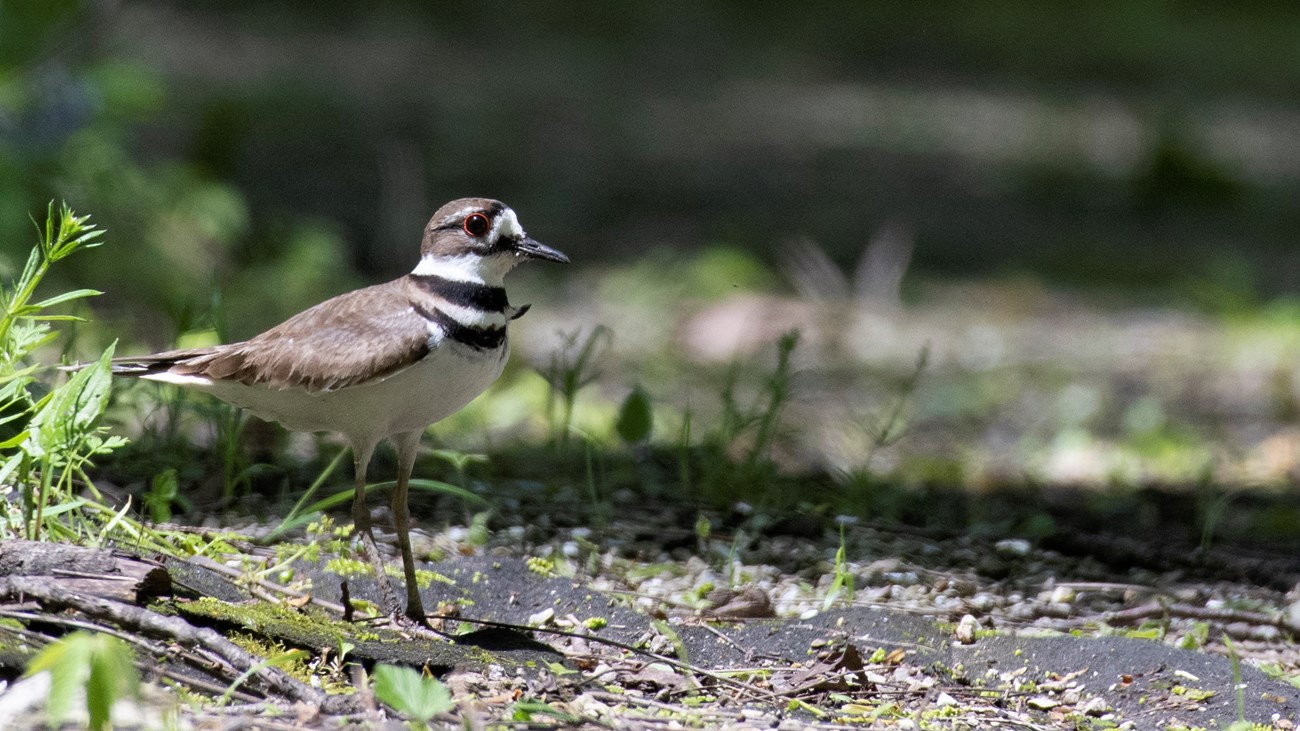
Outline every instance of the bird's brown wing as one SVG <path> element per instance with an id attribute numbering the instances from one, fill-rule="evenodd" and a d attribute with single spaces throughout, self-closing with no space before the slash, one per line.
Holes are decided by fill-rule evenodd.
<path id="1" fill-rule="evenodd" d="M 172 351 L 138 358 L 122 358 L 114 361 L 114 373 L 141 376 L 163 372 L 242 382 L 247 385 L 262 384 L 278 389 L 302 388 L 312 392 L 336 390 L 395 373 L 421 360 L 429 351 L 428 322 L 413 310 L 409 299 L 401 288 L 379 285 L 338 296 L 303 312 L 250 340 L 208 348 Z"/>

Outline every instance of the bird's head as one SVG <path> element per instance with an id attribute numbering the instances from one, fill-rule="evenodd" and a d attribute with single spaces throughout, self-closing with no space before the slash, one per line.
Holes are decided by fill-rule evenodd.
<path id="1" fill-rule="evenodd" d="M 437 273 L 443 276 L 454 274 L 454 278 L 499 285 L 505 274 L 522 260 L 532 258 L 564 263 L 570 262 L 566 255 L 527 236 L 514 211 L 499 201 L 481 198 L 464 198 L 447 203 L 436 212 L 425 228 L 421 251 L 421 261 L 414 273 Z"/>

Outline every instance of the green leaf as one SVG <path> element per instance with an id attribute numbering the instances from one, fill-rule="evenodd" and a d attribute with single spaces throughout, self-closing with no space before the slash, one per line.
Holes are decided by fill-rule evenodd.
<path id="1" fill-rule="evenodd" d="M 579 671 L 577 671 L 569 668 L 558 662 L 547 662 L 546 665 L 549 671 L 554 675 L 558 677 L 575 674 Z"/>
<path id="2" fill-rule="evenodd" d="M 99 534 L 99 538 L 98 545 L 104 545 L 115 528 L 124 521 L 131 507 L 131 500 L 128 498 L 124 503 L 121 509 L 115 513 L 113 518 L 106 524 Z"/>
<path id="3" fill-rule="evenodd" d="M 534 716 L 544 716 L 556 719 L 568 724 L 577 724 L 583 720 L 577 716 L 552 707 L 544 702 L 533 700 L 523 700 L 511 705 L 511 716 L 512 721 L 527 723 L 534 721 Z"/>
<path id="4" fill-rule="evenodd" d="M 375 669 L 373 679 L 375 696 L 395 710 L 423 723 L 427 722 L 435 716 L 452 710 L 454 706 L 450 691 L 445 684 L 432 677 L 424 677 L 412 668 L 380 664 Z"/>
<path id="5" fill-rule="evenodd" d="M 24 443 L 23 447 L 35 457 L 48 452 L 58 452 L 73 446 L 91 430 L 107 404 L 111 383 L 110 363 L 114 348 L 111 344 L 97 362 L 75 373 L 69 381 L 51 392 L 47 401 L 33 417 L 29 430 L 34 438 Z"/>
<path id="6" fill-rule="evenodd" d="M 11 438 L 0 443 L 0 450 L 9 450 L 21 445 L 30 435 L 30 432 L 21 432 Z M 10 421 L 22 415 L 15 415 L 7 418 L 0 419 L 0 424 Z"/>
<path id="7" fill-rule="evenodd" d="M 34 315 L 28 319 L 41 322 L 88 322 L 85 318 L 73 315 Z"/>
<path id="8" fill-rule="evenodd" d="M 427 452 L 432 456 L 447 462 L 457 471 L 462 472 L 472 464 L 486 464 L 490 461 L 487 455 L 475 453 L 468 453 L 454 450 L 442 449 L 433 449 Z"/>
<path id="9" fill-rule="evenodd" d="M 178 474 L 175 469 L 167 469 L 153 477 L 149 491 L 144 494 L 144 503 L 152 519 L 156 522 L 169 522 L 172 515 L 171 507 L 179 493 L 179 485 Z"/>
<path id="10" fill-rule="evenodd" d="M 261 540 L 273 539 L 316 520 L 323 511 L 352 502 L 355 489 L 346 489 L 328 496 L 309 505 L 295 507 L 293 517 L 285 519 Z M 481 496 L 459 487 L 442 481 L 415 478 L 408 481 L 408 488 L 413 489 L 444 494 L 459 498 L 476 506 L 490 507 L 490 503 Z M 395 487 L 396 480 L 368 484 L 365 491 L 369 494 Z"/>
<path id="11" fill-rule="evenodd" d="M 640 386 L 635 386 L 621 406 L 616 426 L 617 433 L 627 444 L 637 444 L 642 443 L 649 439 L 653 428 L 652 407 L 649 397 Z"/>
<path id="12" fill-rule="evenodd" d="M 11 475 L 20 467 L 25 456 L 21 451 L 12 455 L 0 465 L 0 484 L 8 484 Z"/>
<path id="13" fill-rule="evenodd" d="M 136 695 L 139 689 L 139 677 L 134 664 L 133 654 L 125 642 L 113 636 L 79 631 L 47 646 L 29 664 L 25 674 L 30 676 L 43 672 L 50 672 L 51 686 L 47 701 L 47 712 L 51 725 L 60 725 L 71 712 L 78 691 L 84 689 L 90 729 L 111 729 L 111 707 L 117 700 L 127 694 Z"/>
<path id="14" fill-rule="evenodd" d="M 83 687 L 89 674 L 88 646 L 80 638 L 85 637 L 84 633 L 74 633 L 63 640 L 53 643 L 42 650 L 30 663 L 25 674 L 29 676 L 48 671 L 51 683 L 46 702 L 47 713 L 51 726 L 59 726 L 73 711 L 73 703 L 78 689 Z"/>
<path id="15" fill-rule="evenodd" d="M 483 497 L 458 486 L 437 480 L 414 478 L 409 480 L 408 486 L 412 489 L 443 494 L 458 498 L 474 505 L 482 507 L 491 507 L 490 503 Z M 395 486 L 395 482 L 378 483 L 373 487 L 390 487 Z"/>
<path id="16" fill-rule="evenodd" d="M 292 649 L 266 659 L 250 667 L 234 680 L 218 700 L 218 705 L 224 705 L 229 702 L 235 691 L 247 680 L 268 667 L 281 668 L 294 662 L 306 659 L 311 656 L 305 651 L 300 649 Z"/>
<path id="17" fill-rule="evenodd" d="M 61 514 L 76 510 L 88 504 L 89 501 L 83 498 L 79 498 L 48 506 L 43 512 L 43 516 L 48 519 Z"/>
<path id="18" fill-rule="evenodd" d="M 92 647 L 90 667 L 86 690 L 87 709 L 92 729 L 111 729 L 111 707 L 121 696 L 138 694 L 139 681 L 130 649 L 121 639 L 101 634 L 92 636 Z"/>
<path id="19" fill-rule="evenodd" d="M 104 294 L 100 291 L 89 289 L 79 289 L 60 294 L 37 303 L 30 306 L 37 308 L 45 308 L 65 302 L 74 300 Z"/>

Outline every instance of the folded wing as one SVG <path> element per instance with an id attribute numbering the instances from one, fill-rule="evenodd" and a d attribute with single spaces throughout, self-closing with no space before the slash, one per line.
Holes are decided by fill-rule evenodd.
<path id="1" fill-rule="evenodd" d="M 112 371 L 119 375 L 143 377 L 166 374 L 236 381 L 249 385 L 264 385 L 278 389 L 300 388 L 312 392 L 338 390 L 395 374 L 427 356 L 430 348 L 430 331 L 426 320 L 416 313 L 402 290 L 381 285 L 344 294 L 316 306 L 247 341 L 206 348 L 179 350 L 140 357 L 115 358 Z"/>

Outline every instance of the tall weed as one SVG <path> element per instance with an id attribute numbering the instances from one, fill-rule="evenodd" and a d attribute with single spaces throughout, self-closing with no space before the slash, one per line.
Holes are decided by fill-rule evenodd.
<path id="1" fill-rule="evenodd" d="M 81 320 L 73 315 L 50 313 L 52 308 L 101 293 L 81 288 L 35 301 L 37 291 L 53 265 L 80 251 L 101 245 L 103 232 L 89 222 L 89 216 L 76 216 L 65 203 L 57 208 L 51 202 L 44 225 L 37 224 L 38 240 L 17 280 L 0 288 L 0 430 L 0 494 L 5 513 L 0 521 L 0 537 L 48 538 L 95 542 L 104 540 L 109 532 L 122 530 L 139 539 L 138 525 L 124 519 L 126 510 L 117 511 L 105 505 L 84 471 L 92 459 L 125 444 L 124 438 L 105 435 L 99 421 L 110 394 L 112 345 L 93 363 L 76 370 L 67 381 L 51 389 L 39 377 L 51 369 L 35 361 L 38 349 L 57 338 L 54 323 Z"/>

